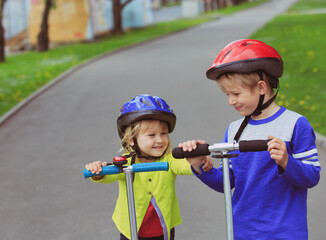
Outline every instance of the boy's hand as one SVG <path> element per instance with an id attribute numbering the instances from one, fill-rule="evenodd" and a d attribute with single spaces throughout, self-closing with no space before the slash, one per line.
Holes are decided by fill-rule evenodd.
<path id="1" fill-rule="evenodd" d="M 107 162 L 95 161 L 97 162 L 90 163 L 85 165 L 85 169 L 89 170 L 92 174 L 99 174 L 102 170 L 102 166 L 106 166 L 108 165 Z M 103 176 L 93 176 L 92 178 L 95 180 L 99 180 L 103 178 Z"/>
<path id="2" fill-rule="evenodd" d="M 201 173 L 200 168 L 201 165 L 204 164 L 202 168 L 205 171 L 209 171 L 213 166 L 212 161 L 209 157 L 205 156 L 199 156 L 197 157 L 190 157 L 186 158 L 187 160 L 198 174 L 200 174 Z M 184 150 L 182 151 L 186 151 L 190 152 L 195 149 L 196 149 L 198 144 L 203 144 L 207 143 L 203 140 L 190 140 L 179 144 L 178 147 L 182 148 Z"/>
<path id="3" fill-rule="evenodd" d="M 267 149 L 270 153 L 271 158 L 275 160 L 275 162 L 285 170 L 287 166 L 288 160 L 288 155 L 285 142 L 280 139 L 269 135 L 268 138 L 272 140 L 268 142 L 268 149 Z"/>

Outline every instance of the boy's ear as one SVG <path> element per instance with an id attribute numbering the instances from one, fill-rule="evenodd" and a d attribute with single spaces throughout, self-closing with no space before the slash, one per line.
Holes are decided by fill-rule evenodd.
<path id="1" fill-rule="evenodd" d="M 259 93 L 260 95 L 264 95 L 267 91 L 267 85 L 265 81 L 259 81 L 258 83 L 258 87 Z"/>

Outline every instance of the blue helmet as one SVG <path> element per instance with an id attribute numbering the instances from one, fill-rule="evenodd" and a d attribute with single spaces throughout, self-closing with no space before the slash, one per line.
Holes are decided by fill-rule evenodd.
<path id="1" fill-rule="evenodd" d="M 165 101 L 159 97 L 146 94 L 138 95 L 130 101 L 124 104 L 120 110 L 120 114 L 117 120 L 117 124 L 118 132 L 121 139 L 124 132 L 127 127 L 136 122 L 141 120 L 148 119 L 153 119 L 163 121 L 167 123 L 169 133 L 173 132 L 176 122 L 176 116 L 173 111 Z"/>

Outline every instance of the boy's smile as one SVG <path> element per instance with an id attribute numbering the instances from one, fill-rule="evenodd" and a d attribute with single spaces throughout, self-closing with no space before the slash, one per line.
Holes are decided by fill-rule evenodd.
<path id="1" fill-rule="evenodd" d="M 240 115 L 245 116 L 252 114 L 256 108 L 257 107 L 260 95 L 258 89 L 258 87 L 253 87 L 255 88 L 251 89 L 248 87 L 243 87 L 239 82 L 239 84 L 232 86 L 226 86 L 225 88 L 225 92 L 227 95 L 229 100 L 229 104 L 235 108 L 239 113 Z"/>

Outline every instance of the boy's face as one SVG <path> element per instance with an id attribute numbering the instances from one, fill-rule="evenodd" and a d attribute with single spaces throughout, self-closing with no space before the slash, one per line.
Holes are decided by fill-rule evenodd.
<path id="1" fill-rule="evenodd" d="M 227 94 L 229 100 L 229 104 L 235 108 L 239 113 L 240 115 L 245 116 L 252 114 L 255 110 L 258 104 L 261 92 L 259 89 L 259 84 L 253 87 L 244 86 L 241 81 L 240 79 L 234 78 L 236 79 L 229 80 L 225 80 L 223 84 L 223 92 Z"/>
<path id="2" fill-rule="evenodd" d="M 149 156 L 158 157 L 162 156 L 165 151 L 169 145 L 169 143 L 168 128 L 166 123 L 157 120 L 151 121 L 150 121 L 148 125 L 144 128 L 143 127 L 137 137 L 137 141 L 141 154 Z"/>

